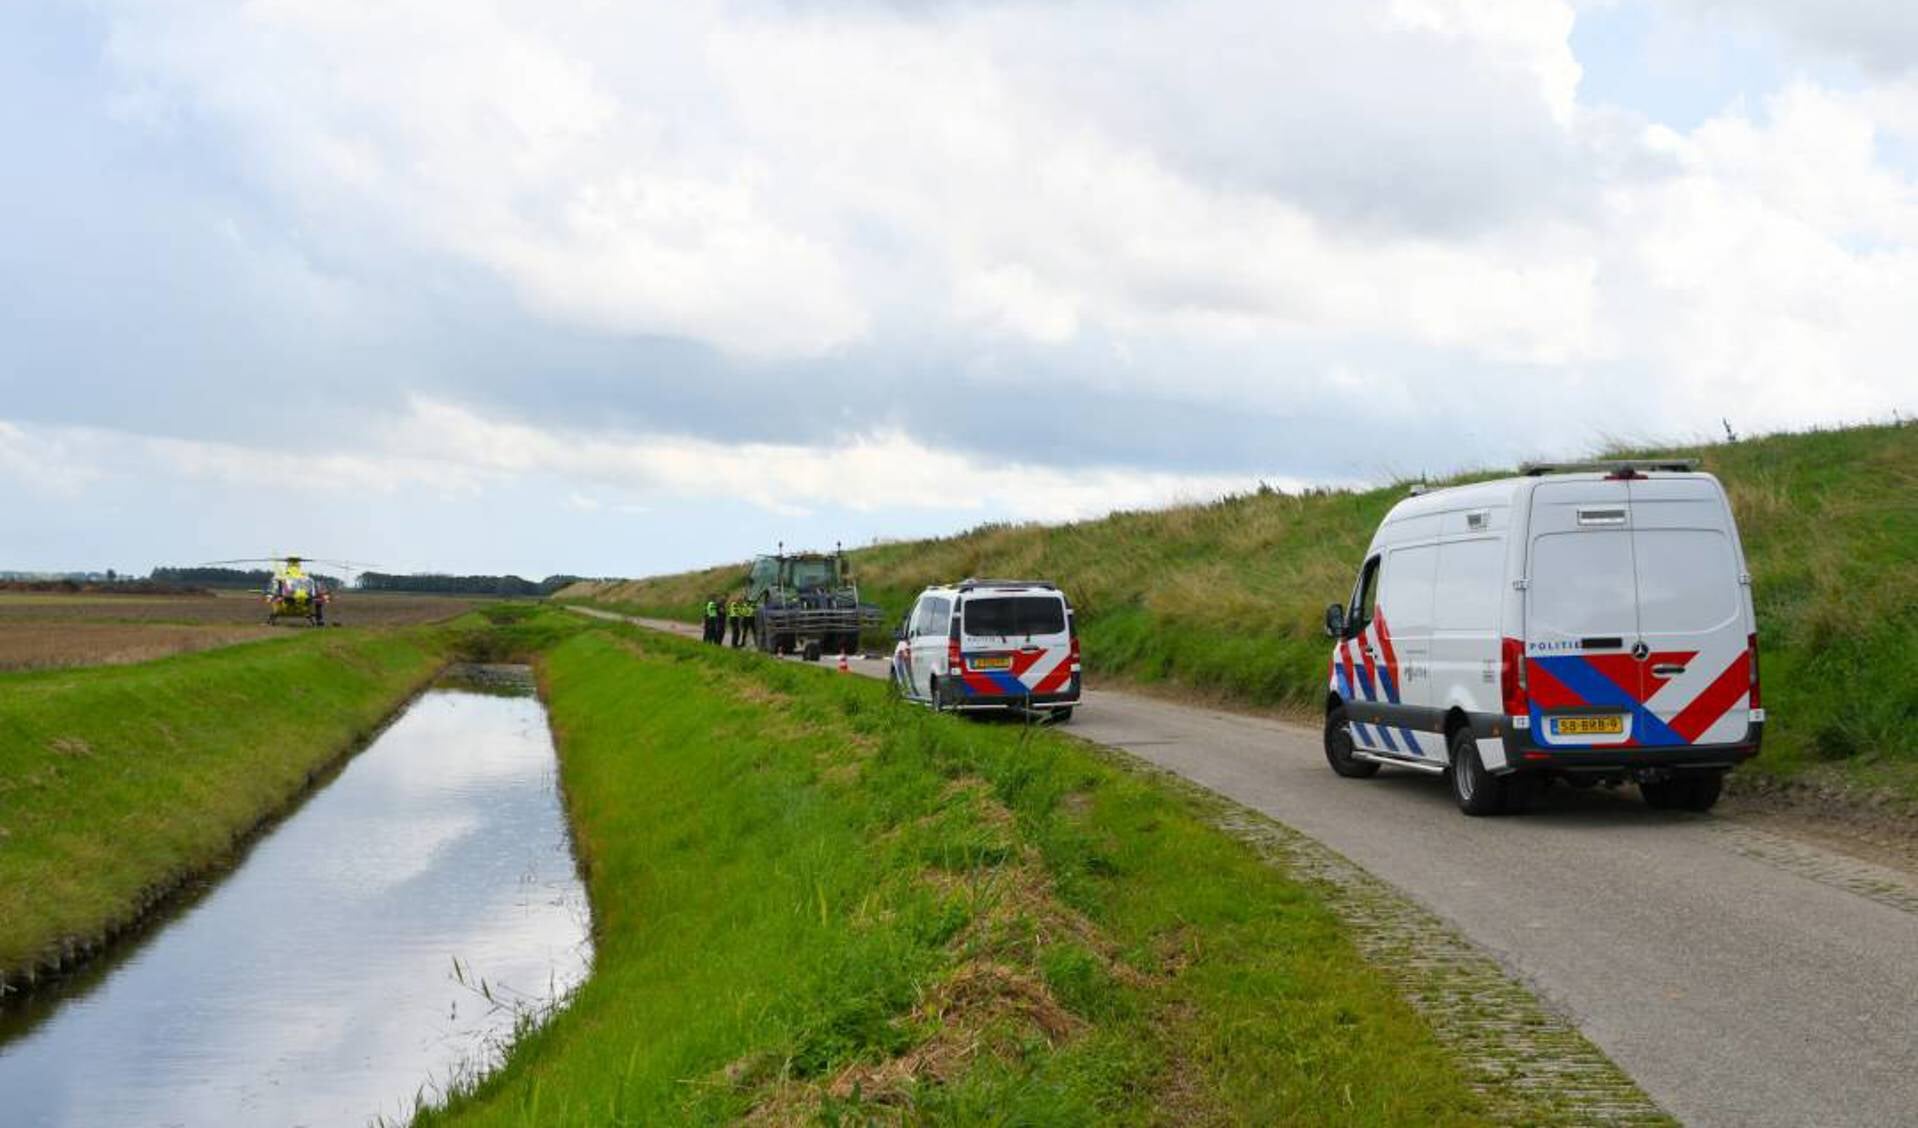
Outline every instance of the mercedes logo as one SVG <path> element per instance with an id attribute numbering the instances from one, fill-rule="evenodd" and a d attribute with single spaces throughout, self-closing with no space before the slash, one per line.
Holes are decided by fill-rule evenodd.
<path id="1" fill-rule="evenodd" d="M 1649 657 L 1650 651 L 1648 645 L 1642 640 L 1635 642 L 1630 652 L 1632 657 L 1637 661 L 1644 662 Z"/>

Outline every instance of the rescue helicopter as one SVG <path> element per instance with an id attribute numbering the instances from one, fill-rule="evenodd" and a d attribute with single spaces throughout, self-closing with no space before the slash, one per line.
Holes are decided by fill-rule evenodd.
<path id="1" fill-rule="evenodd" d="M 208 567 L 241 564 L 270 564 L 276 566 L 262 593 L 266 606 L 266 624 L 275 625 L 289 621 L 299 621 L 315 627 L 327 627 L 326 611 L 334 596 L 322 578 L 306 571 L 307 563 L 321 564 L 351 571 L 364 571 L 367 566 L 341 561 L 317 560 L 297 555 L 271 558 L 246 558 L 209 562 Z M 337 620 L 330 625 L 338 626 Z"/>

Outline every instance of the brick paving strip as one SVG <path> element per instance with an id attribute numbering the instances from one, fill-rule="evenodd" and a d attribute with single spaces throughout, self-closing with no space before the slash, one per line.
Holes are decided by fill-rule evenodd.
<path id="1" fill-rule="evenodd" d="M 1907 913 L 1918 914 L 1918 880 L 1906 872 L 1803 844 L 1785 836 L 1728 820 L 1713 822 L 1712 831 L 1725 839 L 1734 851 L 1798 876 L 1836 888 Z"/>

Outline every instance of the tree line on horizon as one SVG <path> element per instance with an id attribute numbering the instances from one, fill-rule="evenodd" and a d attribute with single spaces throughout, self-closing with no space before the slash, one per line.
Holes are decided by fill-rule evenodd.
<path id="1" fill-rule="evenodd" d="M 545 596 L 576 581 L 577 577 L 566 575 L 552 575 L 536 582 L 516 575 L 454 575 L 438 573 L 402 574 L 366 571 L 360 575 L 356 584 L 347 586 L 340 578 L 320 573 L 309 573 L 330 588 L 352 587 L 365 591 L 510 596 Z M 203 566 L 187 567 L 162 566 L 152 569 L 150 580 L 185 586 L 261 590 L 272 580 L 273 572 L 267 569 L 241 569 Z"/>
<path id="2" fill-rule="evenodd" d="M 454 575 L 435 573 L 395 574 L 365 571 L 359 578 L 358 586 L 360 590 L 374 591 L 535 597 L 547 595 L 577 581 L 578 577 L 567 575 L 550 575 L 539 581 L 529 580 L 516 575 Z"/>

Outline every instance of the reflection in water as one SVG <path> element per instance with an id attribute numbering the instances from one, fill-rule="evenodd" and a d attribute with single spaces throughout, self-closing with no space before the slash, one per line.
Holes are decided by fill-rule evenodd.
<path id="1" fill-rule="evenodd" d="M 586 900 L 576 873 L 556 785 L 554 752 L 537 699 L 431 691 L 247 856 L 230 876 L 94 981 L 30 999 L 31 1009 L 0 1018 L 0 1118 L 8 1125 L 362 1124 L 376 1116 L 405 1120 L 419 1095 L 431 1100 L 450 1079 L 490 1065 L 514 1021 L 513 1005 L 538 1008 L 583 979 L 590 956 Z"/>

